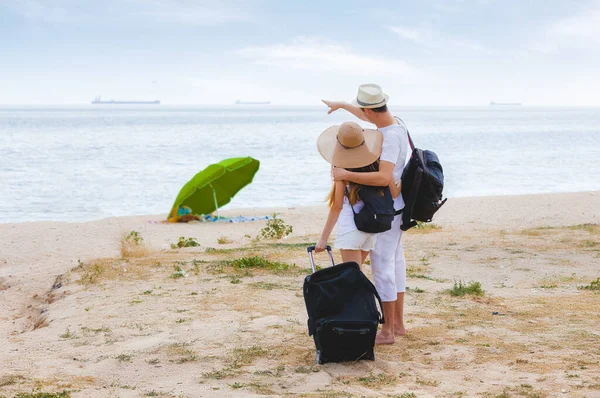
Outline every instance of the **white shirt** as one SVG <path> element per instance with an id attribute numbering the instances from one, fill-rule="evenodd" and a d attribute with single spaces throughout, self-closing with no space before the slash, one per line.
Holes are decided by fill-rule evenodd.
<path id="1" fill-rule="evenodd" d="M 395 165 L 393 172 L 394 183 L 399 183 L 405 166 L 408 162 L 412 153 L 408 139 L 408 132 L 407 128 L 403 122 L 397 122 L 399 123 L 377 129 L 383 134 L 382 152 L 379 160 L 389 162 Z M 395 199 L 394 206 L 396 210 L 404 208 L 404 202 L 401 194 Z"/>
<path id="2" fill-rule="evenodd" d="M 337 235 L 340 235 L 349 232 L 358 230 L 357 229 L 354 219 L 354 214 L 353 212 L 347 196 L 344 194 L 343 204 L 341 212 L 340 212 L 336 226 L 336 231 Z M 358 213 L 364 206 L 363 202 L 359 200 L 352 207 L 354 208 L 354 212 Z M 349 185 L 347 188 L 349 189 Z"/>

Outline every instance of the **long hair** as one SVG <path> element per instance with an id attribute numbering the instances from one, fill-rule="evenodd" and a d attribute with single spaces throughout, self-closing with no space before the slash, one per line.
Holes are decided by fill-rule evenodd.
<path id="1" fill-rule="evenodd" d="M 353 205 L 360 200 L 358 194 L 363 185 L 350 182 L 349 184 L 350 186 L 348 191 L 349 201 L 351 205 Z M 346 170 L 353 172 L 375 172 L 379 171 L 379 160 L 377 160 L 369 165 L 357 168 L 346 168 Z M 330 191 L 326 199 L 329 207 L 333 206 L 335 195 L 335 182 L 334 182 Z"/>

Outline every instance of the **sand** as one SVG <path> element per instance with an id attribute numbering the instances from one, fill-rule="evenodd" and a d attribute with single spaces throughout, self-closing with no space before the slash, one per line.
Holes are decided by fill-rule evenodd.
<path id="1" fill-rule="evenodd" d="M 211 396 L 520 396 L 600 396 L 600 293 L 583 288 L 600 276 L 600 192 L 451 199 L 434 219 L 435 228 L 409 231 L 403 238 L 408 265 L 407 320 L 408 335 L 389 347 L 376 347 L 376 360 L 353 363 L 314 365 L 314 345 L 306 332 L 306 314 L 300 288 L 308 266 L 304 245 L 316 240 L 328 212 L 324 207 L 228 211 L 225 215 L 266 215 L 275 212 L 294 229 L 291 235 L 279 241 L 254 241 L 266 221 L 236 224 L 220 223 L 160 224 L 161 216 L 119 217 L 84 223 L 40 222 L 0 225 L 0 335 L 4 336 L 0 349 L 0 396 L 11 397 L 19 393 L 66 391 L 72 397 Z M 286 271 L 236 269 L 222 261 L 254 256 L 291 265 Z M 453 297 L 448 292 L 457 280 L 481 282 L 485 295 Z M 143 249 L 124 257 L 119 249 L 122 235 L 136 230 L 143 239 Z M 199 247 L 170 249 L 181 236 L 196 238 Z"/>

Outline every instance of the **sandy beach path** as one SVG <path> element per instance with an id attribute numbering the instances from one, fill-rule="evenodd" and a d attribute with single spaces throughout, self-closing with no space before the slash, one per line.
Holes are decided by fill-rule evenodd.
<path id="1" fill-rule="evenodd" d="M 239 223 L 160 224 L 161 216 L 120 217 L 82 223 L 42 222 L 0 225 L 0 333 L 7 343 L 0 346 L 0 397 L 34 391 L 68 391 L 72 397 L 139 396 L 356 396 L 558 396 L 600 396 L 600 294 L 584 289 L 600 276 L 600 192 L 450 199 L 430 228 L 409 231 L 404 238 L 408 267 L 407 319 L 410 336 L 389 347 L 378 347 L 375 361 L 314 366 L 314 345 L 306 333 L 306 315 L 300 287 L 308 266 L 304 247 L 315 240 L 328 212 L 324 206 L 283 209 L 252 209 L 225 212 L 228 216 L 244 215 L 261 216 L 276 213 L 295 229 L 292 235 L 280 241 L 254 241 L 266 221 Z M 121 236 L 132 231 L 140 233 L 147 251 L 144 255 L 124 257 L 120 251 Z M 452 297 L 448 292 L 457 280 L 479 282 L 485 293 L 481 296 Z M 266 259 L 266 266 L 241 268 L 232 259 Z M 199 247 L 171 249 L 181 236 L 196 238 Z"/>

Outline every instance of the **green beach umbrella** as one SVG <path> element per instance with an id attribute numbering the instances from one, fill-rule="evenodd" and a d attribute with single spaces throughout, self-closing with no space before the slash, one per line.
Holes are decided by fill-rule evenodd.
<path id="1" fill-rule="evenodd" d="M 235 194 L 245 186 L 252 182 L 254 176 L 259 168 L 260 162 L 252 157 L 244 157 L 242 158 L 232 158 L 226 159 L 218 163 L 210 165 L 198 173 L 188 182 L 181 189 L 174 203 L 170 214 L 181 206 L 188 206 L 191 210 L 192 214 L 210 214 L 231 201 Z"/>

